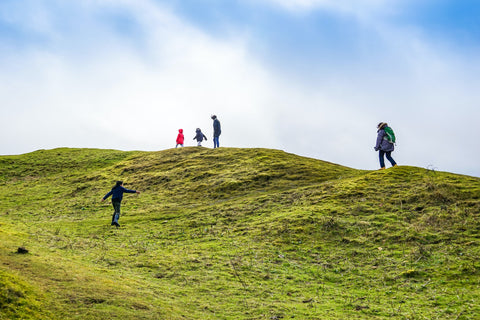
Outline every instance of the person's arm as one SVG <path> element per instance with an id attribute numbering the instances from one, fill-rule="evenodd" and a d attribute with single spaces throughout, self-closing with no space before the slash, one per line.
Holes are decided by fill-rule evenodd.
<path id="1" fill-rule="evenodd" d="M 121 187 L 123 188 L 123 192 L 128 193 L 140 193 L 140 192 L 136 190 L 132 190 Z"/>
<path id="2" fill-rule="evenodd" d="M 113 191 L 108 192 L 104 197 L 103 197 L 101 201 L 103 201 L 107 199 L 107 198 L 113 194 Z"/>
<path id="3" fill-rule="evenodd" d="M 385 136 L 385 131 L 383 130 L 379 130 L 377 137 L 376 144 L 374 149 L 377 151 L 378 151 L 383 140 L 384 134 Z"/>

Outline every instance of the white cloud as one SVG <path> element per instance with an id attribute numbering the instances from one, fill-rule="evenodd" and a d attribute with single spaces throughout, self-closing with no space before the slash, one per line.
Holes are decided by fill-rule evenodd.
<path id="1" fill-rule="evenodd" d="M 357 168 L 372 169 L 377 168 L 377 154 L 373 151 L 378 121 L 387 121 L 393 126 L 400 141 L 394 156 L 399 163 L 425 167 L 433 164 L 437 169 L 480 175 L 476 159 L 478 155 L 473 141 L 479 141 L 475 120 L 480 117 L 475 104 L 479 99 L 477 74 L 480 68 L 479 64 L 465 59 L 466 55 L 432 42 L 418 31 L 369 20 L 369 27 L 383 50 L 375 52 L 378 47 L 366 48 L 362 59 L 349 64 L 349 68 L 334 63 L 318 76 L 297 74 L 294 81 L 282 70 L 261 65 L 253 55 L 249 39 L 243 37 L 216 39 L 153 1 L 91 1 L 61 9 L 87 17 L 88 25 L 83 28 L 74 21 L 69 21 L 68 31 L 61 28 L 61 21 L 45 20 L 37 31 L 48 41 L 17 50 L 13 55 L 1 54 L 0 95 L 3 113 L 0 134 L 15 138 L 1 140 L 0 149 L 2 154 L 29 152 L 40 148 L 71 147 L 96 147 L 129 150 L 158 150 L 174 147 L 177 129 L 184 128 L 187 145 L 194 145 L 192 138 L 196 127 L 200 127 L 210 140 L 212 129 L 211 113 L 217 114 L 222 124 L 221 146 L 276 148 Z M 127 14 L 136 32 L 134 37 L 119 32 L 104 18 L 106 12 L 120 12 Z M 295 3 L 305 8 L 323 5 L 347 12 L 332 1 L 305 1 Z M 47 18 L 61 14 L 44 7 L 36 8 Z M 368 6 L 383 6 L 383 1 L 361 1 Z"/>
<path id="2" fill-rule="evenodd" d="M 215 112 L 224 123 L 225 141 L 220 142 L 232 145 L 251 145 L 255 143 L 265 146 L 275 138 L 267 128 L 271 125 L 265 107 L 272 92 L 268 78 L 261 66 L 251 60 L 241 39 L 218 41 L 178 19 L 167 10 L 148 1 L 136 2 L 124 1 L 122 9 L 133 15 L 143 32 L 143 46 L 141 50 L 124 41 L 123 36 L 110 31 L 102 21 L 88 28 L 97 30 L 96 35 L 89 39 L 91 47 L 82 49 L 87 55 L 83 58 L 60 42 L 48 47 L 28 51 L 8 59 L 13 67 L 7 68 L 0 79 L 4 91 L 5 103 L 13 109 L 1 131 L 14 132 L 21 144 L 3 144 L 4 153 L 26 152 L 37 147 L 56 147 L 60 145 L 81 146 L 86 144 L 93 146 L 127 149 L 163 149 L 173 146 L 178 128 L 183 127 L 187 138 L 194 133 L 195 127 L 201 127 L 207 135 L 212 131 L 210 115 Z M 263 127 L 266 133 L 259 137 L 254 127 Z M 79 42 L 86 42 L 81 32 L 69 36 L 80 37 Z M 243 132 L 237 140 L 232 131 Z M 84 139 L 96 134 L 98 139 Z M 20 130 L 19 123 L 26 129 Z M 26 134 L 31 138 L 22 138 Z"/>
<path id="3" fill-rule="evenodd" d="M 378 17 L 382 15 L 395 13 L 397 5 L 401 4 L 405 5 L 409 0 L 400 1 L 398 0 L 344 0 L 340 1 L 336 0 L 262 0 L 266 3 L 278 6 L 287 10 L 298 13 L 307 12 L 315 10 L 325 10 L 340 14 L 350 15 L 360 19 L 370 20 L 374 16 Z"/>

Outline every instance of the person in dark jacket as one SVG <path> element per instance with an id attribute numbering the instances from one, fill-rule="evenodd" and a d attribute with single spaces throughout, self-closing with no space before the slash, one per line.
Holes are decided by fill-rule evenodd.
<path id="1" fill-rule="evenodd" d="M 385 128 L 388 127 L 388 123 L 380 122 L 377 126 L 378 132 L 377 130 L 377 135 L 376 146 L 374 147 L 375 151 L 379 151 L 380 170 L 385 169 L 385 165 L 384 156 L 388 159 L 392 166 L 396 166 L 397 164 L 391 156 L 391 152 L 394 151 L 394 144 L 389 141 L 386 136 Z"/>
<path id="2" fill-rule="evenodd" d="M 179 129 L 179 132 L 177 136 L 176 143 L 176 148 L 177 148 L 179 144 L 182 148 L 184 145 L 184 138 L 183 129 Z"/>
<path id="3" fill-rule="evenodd" d="M 219 137 L 221 133 L 221 128 L 220 121 L 218 120 L 216 115 L 212 115 L 211 118 L 213 121 L 213 127 L 214 131 L 213 136 L 214 148 L 218 148 L 219 146 Z"/>
<path id="4" fill-rule="evenodd" d="M 193 139 L 193 140 L 197 140 L 197 146 L 201 146 L 201 144 L 204 138 L 206 142 L 207 140 L 206 136 L 202 133 L 200 128 L 197 128 L 196 131 L 196 135 Z"/>
<path id="5" fill-rule="evenodd" d="M 139 194 L 140 192 L 136 190 L 130 190 L 123 187 L 123 182 L 121 181 L 117 181 L 115 186 L 103 197 L 101 201 L 105 201 L 108 197 L 112 196 L 112 203 L 114 210 L 113 216 L 112 217 L 112 221 L 111 225 L 113 225 L 117 227 L 120 227 L 118 221 L 120 214 L 121 200 L 122 202 L 123 197 L 123 193 L 137 193 Z"/>

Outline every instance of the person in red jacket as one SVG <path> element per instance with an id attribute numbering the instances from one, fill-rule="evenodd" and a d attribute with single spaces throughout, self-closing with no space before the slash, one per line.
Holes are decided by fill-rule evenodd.
<path id="1" fill-rule="evenodd" d="M 179 129 L 179 131 L 176 141 L 176 148 L 177 148 L 179 144 L 182 148 L 184 145 L 184 140 L 183 129 Z"/>

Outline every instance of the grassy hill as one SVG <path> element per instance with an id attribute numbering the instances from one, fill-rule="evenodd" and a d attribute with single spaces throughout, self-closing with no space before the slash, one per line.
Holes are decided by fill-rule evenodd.
<path id="1" fill-rule="evenodd" d="M 157 152 L 125 152 L 110 150 L 72 149 L 43 150 L 19 156 L 0 156 L 0 319 L 342 319 L 478 319 L 480 295 L 480 178 L 404 166 L 380 171 L 361 171 L 276 150 L 220 148 L 215 150 L 191 147 Z M 111 203 L 100 201 L 118 179 L 125 181 L 125 187 L 140 190 L 141 194 L 125 194 L 122 204 L 121 228 L 110 227 Z M 29 252 L 19 253 L 19 247 Z"/>

